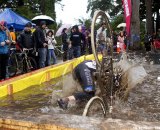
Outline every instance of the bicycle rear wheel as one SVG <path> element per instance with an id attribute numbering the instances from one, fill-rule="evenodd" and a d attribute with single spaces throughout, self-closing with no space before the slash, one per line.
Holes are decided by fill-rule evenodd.
<path id="1" fill-rule="evenodd" d="M 112 34 L 111 28 L 109 22 L 107 15 L 103 11 L 99 10 L 100 11 L 96 11 L 94 14 L 91 27 L 91 39 L 92 51 L 93 53 L 98 67 L 101 67 L 102 61 L 101 59 L 104 57 L 106 57 L 110 55 L 112 55 L 113 51 Z M 101 26 L 102 22 L 106 24 L 106 30 L 105 30 L 107 35 L 105 36 L 104 36 L 106 40 L 105 40 L 104 44 L 101 44 L 97 39 L 96 34 L 97 36 L 97 31 L 95 30 L 98 30 Z M 103 48 L 105 48 L 104 52 L 99 51 Z"/>
<path id="2" fill-rule="evenodd" d="M 27 60 L 27 62 L 25 62 L 26 70 L 26 72 L 29 72 L 37 69 L 37 64 L 34 58 L 32 57 L 28 57 Z"/>
<path id="3" fill-rule="evenodd" d="M 15 54 L 14 54 L 10 55 L 10 56 L 8 60 L 8 73 L 9 77 L 12 77 L 16 75 L 17 71 L 17 65 L 18 67 L 17 63 L 17 59 Z"/>
<path id="4" fill-rule="evenodd" d="M 103 101 L 100 97 L 96 96 L 95 96 L 91 98 L 86 105 L 85 108 L 83 112 L 83 116 L 96 117 L 105 117 L 106 115 L 106 111 L 108 108 L 107 109 Z"/>

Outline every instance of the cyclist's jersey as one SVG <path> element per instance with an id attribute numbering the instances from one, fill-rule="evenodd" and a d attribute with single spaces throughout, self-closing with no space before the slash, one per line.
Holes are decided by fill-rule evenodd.
<path id="1" fill-rule="evenodd" d="M 88 68 L 95 70 L 96 70 L 96 62 L 94 61 L 86 61 L 85 64 L 86 64 Z"/>
<path id="2" fill-rule="evenodd" d="M 76 80 L 77 78 L 80 83 L 83 89 L 84 90 L 90 86 L 92 86 L 93 92 L 95 89 L 94 84 L 92 78 L 92 71 L 93 73 L 96 69 L 96 67 L 95 62 L 90 60 L 91 61 L 85 61 L 81 63 L 75 68 L 73 73 L 75 77 Z"/>

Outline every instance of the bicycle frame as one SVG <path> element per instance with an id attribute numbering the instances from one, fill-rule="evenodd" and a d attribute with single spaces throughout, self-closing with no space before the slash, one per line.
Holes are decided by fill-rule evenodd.
<path id="1" fill-rule="evenodd" d="M 96 75 L 98 78 L 96 81 L 96 86 L 97 84 L 101 91 L 101 96 L 102 98 L 96 96 L 96 97 L 91 98 L 89 102 L 87 104 L 84 111 L 83 116 L 86 116 L 91 106 L 92 105 L 93 105 L 96 100 L 99 102 L 100 106 L 102 106 L 101 109 L 103 110 L 103 114 L 106 115 L 107 108 L 110 115 L 111 113 L 112 115 L 113 105 L 113 98 L 114 92 L 113 87 L 116 85 L 120 85 L 120 84 L 116 76 L 117 76 L 120 74 L 116 72 L 116 74 L 115 74 L 113 66 L 113 51 L 112 32 L 109 22 L 109 21 L 106 15 L 103 11 L 98 11 L 94 13 L 94 16 L 92 21 L 91 30 L 91 38 L 92 50 L 97 64 Z M 109 34 L 109 36 L 105 42 L 106 42 L 107 48 L 105 48 L 103 54 L 102 52 L 102 57 L 101 61 L 99 58 L 99 54 L 95 45 L 95 26 L 94 28 L 97 19 L 98 19 L 99 16 L 103 17 L 106 23 Z M 113 79 L 116 79 L 116 84 L 114 83 Z M 105 112 L 104 109 L 104 108 L 106 108 Z"/>
<path id="2" fill-rule="evenodd" d="M 54 46 L 55 49 L 62 54 L 64 53 L 64 52 L 57 48 L 62 46 Z"/>
<path id="3" fill-rule="evenodd" d="M 14 52 L 16 51 L 16 48 L 11 48 L 10 51 L 11 49 L 10 57 L 12 57 L 12 64 L 14 61 L 15 65 L 16 70 L 15 70 L 11 68 L 15 67 L 10 65 L 10 72 L 8 73 L 11 73 L 12 71 L 13 75 L 8 74 L 11 76 L 13 76 L 20 73 L 24 73 L 24 71 L 28 72 L 30 70 L 34 68 L 32 65 L 30 60 L 32 60 L 33 63 L 33 59 L 30 59 L 30 57 L 28 57 L 28 53 L 30 50 L 34 50 L 32 49 L 27 49 L 22 51 L 21 49 L 20 52 L 16 53 L 18 52 Z M 27 70 L 24 70 L 25 69 Z"/>

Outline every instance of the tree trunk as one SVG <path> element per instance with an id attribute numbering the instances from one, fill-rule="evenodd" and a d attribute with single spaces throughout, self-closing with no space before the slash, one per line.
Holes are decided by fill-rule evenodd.
<path id="1" fill-rule="evenodd" d="M 157 13 L 156 26 L 156 31 L 157 33 L 158 29 L 160 29 L 160 16 L 159 9 L 155 12 L 157 12 L 156 15 Z"/>
<path id="2" fill-rule="evenodd" d="M 45 14 L 46 13 L 45 6 L 45 0 L 40 0 L 40 8 L 42 12 L 42 14 Z"/>
<path id="3" fill-rule="evenodd" d="M 139 14 L 140 0 L 131 0 L 132 7 L 132 11 L 131 24 L 131 42 L 133 46 L 132 47 L 134 48 L 131 48 L 136 50 L 140 48 L 140 19 Z"/>
<path id="4" fill-rule="evenodd" d="M 147 33 L 151 35 L 153 34 L 153 27 L 152 14 L 152 0 L 145 0 L 146 10 L 146 25 Z"/>

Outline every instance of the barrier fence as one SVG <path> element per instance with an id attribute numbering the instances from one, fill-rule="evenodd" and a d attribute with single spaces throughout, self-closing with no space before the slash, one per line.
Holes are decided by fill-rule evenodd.
<path id="1" fill-rule="evenodd" d="M 12 95 L 12 94 L 23 90 L 27 88 L 35 85 L 39 85 L 43 83 L 51 80 L 52 79 L 60 77 L 68 73 L 72 72 L 72 71 L 75 67 L 76 66 L 80 63 L 85 60 L 93 60 L 94 58 L 94 56 L 92 55 L 88 55 L 86 56 L 82 56 L 78 58 L 76 58 L 72 60 L 58 64 L 43 68 L 29 73 L 25 74 L 9 79 L 2 82 L 0 82 L 0 97 L 3 97 L 8 95 Z"/>

